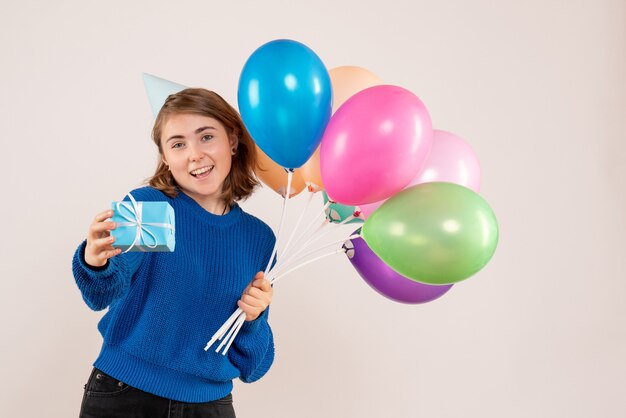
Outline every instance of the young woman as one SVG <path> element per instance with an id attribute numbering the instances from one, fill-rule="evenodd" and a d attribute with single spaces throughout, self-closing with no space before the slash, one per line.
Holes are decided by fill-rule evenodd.
<path id="1" fill-rule="evenodd" d="M 242 210 L 236 202 L 249 196 L 258 183 L 253 170 L 256 159 L 254 145 L 237 112 L 217 94 L 203 89 L 187 89 L 168 97 L 155 122 L 152 137 L 159 150 L 160 162 L 148 186 L 130 192 L 136 201 L 167 201 L 175 210 L 176 246 L 173 252 L 130 252 L 122 254 L 111 246 L 115 241 L 109 232 L 117 227 L 110 219 L 113 211 L 105 211 L 96 216 L 88 231 L 87 238 L 78 248 L 73 259 L 74 277 L 87 305 L 94 310 L 109 309 L 98 325 L 104 341 L 92 373 L 86 385 L 80 417 L 235 417 L 231 393 L 235 377 L 249 383 L 258 380 L 269 370 L 274 358 L 273 335 L 267 320 L 272 288 L 262 272 L 269 261 L 275 240 L 272 230 L 260 220 Z M 206 343 L 238 305 L 246 314 L 246 321 L 226 356 L 212 350 L 204 351 Z"/>

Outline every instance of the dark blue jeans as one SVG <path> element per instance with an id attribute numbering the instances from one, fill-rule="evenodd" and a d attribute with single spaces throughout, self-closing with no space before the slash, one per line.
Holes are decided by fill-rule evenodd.
<path id="1" fill-rule="evenodd" d="M 231 394 L 221 399 L 205 403 L 187 403 L 175 401 L 153 395 L 127 385 L 119 381 L 99 370 L 94 368 L 85 387 L 85 391 L 81 407 L 80 418 L 219 418 L 236 418 Z"/>

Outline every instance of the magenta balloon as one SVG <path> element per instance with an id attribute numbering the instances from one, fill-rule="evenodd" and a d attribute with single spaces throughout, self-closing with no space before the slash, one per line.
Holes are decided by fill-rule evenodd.
<path id="1" fill-rule="evenodd" d="M 416 176 L 431 148 L 433 135 L 431 120 L 426 108 L 419 98 L 409 91 L 400 87 L 388 85 L 369 87 L 349 98 L 332 116 L 322 139 L 320 151 L 320 166 L 322 179 L 327 193 L 334 201 L 347 205 L 356 205 L 374 202 L 384 199 L 401 190 Z"/>
<path id="2" fill-rule="evenodd" d="M 419 304 L 429 302 L 440 297 L 450 289 L 453 285 L 429 285 L 416 282 L 409 279 L 393 270 L 388 266 L 370 249 L 362 238 L 358 238 L 347 241 L 344 246 L 347 250 L 347 254 L 350 261 L 360 275 L 369 286 L 385 297 L 394 301 L 409 304 Z"/>
<path id="3" fill-rule="evenodd" d="M 454 134 L 440 130 L 434 130 L 432 148 L 422 167 L 414 178 L 405 188 L 428 182 L 448 182 L 464 186 L 478 193 L 480 188 L 481 176 L 481 171 L 477 156 L 470 145 L 462 139 Z M 362 218 L 367 219 L 385 200 L 359 206 Z"/>

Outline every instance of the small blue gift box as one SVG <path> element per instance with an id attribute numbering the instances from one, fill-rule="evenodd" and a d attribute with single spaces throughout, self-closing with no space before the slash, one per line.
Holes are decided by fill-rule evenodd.
<path id="1" fill-rule="evenodd" d="M 175 245 L 175 220 L 173 208 L 166 202 L 137 202 L 129 193 L 130 201 L 113 202 L 112 207 L 115 215 L 110 219 L 117 224 L 117 228 L 111 231 L 111 235 L 115 237 L 114 248 L 120 248 L 124 252 L 133 251 L 156 252 L 173 252 Z"/>

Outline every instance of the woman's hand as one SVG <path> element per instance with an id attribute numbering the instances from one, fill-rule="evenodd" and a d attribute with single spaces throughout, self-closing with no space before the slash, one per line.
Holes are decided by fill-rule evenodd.
<path id="1" fill-rule="evenodd" d="M 246 315 L 246 321 L 253 321 L 270 305 L 273 294 L 273 289 L 269 281 L 264 278 L 264 272 L 258 272 L 254 277 L 252 282 L 245 289 L 241 298 L 238 302 L 238 306 Z"/>
<path id="2" fill-rule="evenodd" d="M 113 210 L 108 210 L 97 215 L 90 226 L 88 231 L 85 252 L 85 262 L 89 265 L 95 267 L 100 267 L 105 265 L 108 259 L 121 253 L 121 249 L 114 249 L 112 245 L 115 239 L 109 232 L 116 228 L 116 222 L 106 221 L 114 215 Z"/>

